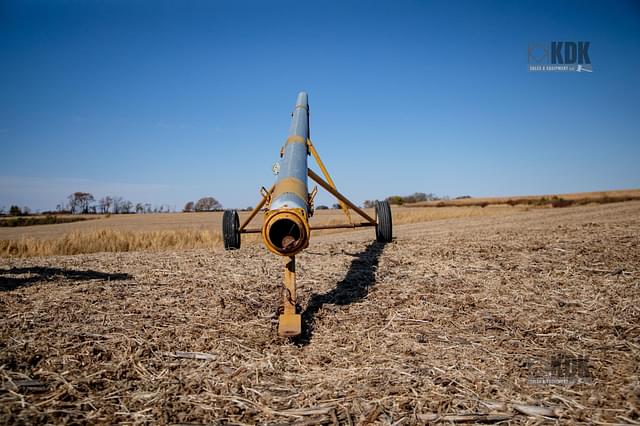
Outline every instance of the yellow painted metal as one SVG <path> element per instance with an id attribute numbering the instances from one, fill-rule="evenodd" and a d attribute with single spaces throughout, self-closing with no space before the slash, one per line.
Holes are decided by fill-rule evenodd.
<path id="1" fill-rule="evenodd" d="M 367 227 L 376 226 L 376 224 L 369 222 L 363 222 L 359 223 L 344 224 L 324 225 L 317 225 L 311 227 L 311 231 L 317 230 L 338 229 L 347 229 L 352 228 Z"/>
<path id="2" fill-rule="evenodd" d="M 333 195 L 339 200 L 343 202 L 361 216 L 372 224 L 377 224 L 376 220 L 372 218 L 361 209 L 354 204 L 345 197 L 333 187 L 329 183 L 325 182 L 322 178 L 310 169 L 308 169 L 308 176 L 325 189 Z"/>
<path id="3" fill-rule="evenodd" d="M 301 315 L 296 312 L 296 286 L 295 263 L 295 256 L 288 256 L 285 260 L 284 280 L 283 299 L 283 312 L 279 317 L 279 321 L 278 332 L 280 336 L 287 337 L 293 337 L 299 335 L 302 327 L 301 320 Z"/>
<path id="4" fill-rule="evenodd" d="M 252 211 L 250 215 L 242 224 L 239 229 L 241 233 L 244 229 L 251 221 L 264 206 L 272 193 L 273 193 L 275 186 L 274 184 L 268 191 L 268 193 L 264 195 L 263 196 L 261 200 Z"/>
<path id="5" fill-rule="evenodd" d="M 314 213 L 314 203 L 315 197 L 317 194 L 318 188 L 316 185 L 313 190 L 309 193 L 308 202 L 309 210 L 309 217 L 312 217 Z"/>
<path id="6" fill-rule="evenodd" d="M 278 181 L 276 185 L 272 195 L 272 199 L 275 199 L 281 195 L 285 193 L 293 193 L 299 196 L 303 200 L 307 200 L 308 198 L 306 183 L 295 177 L 287 177 Z"/>
<path id="7" fill-rule="evenodd" d="M 291 136 L 289 137 L 288 137 L 285 143 L 285 146 L 290 143 L 304 143 L 306 142 L 304 138 L 300 136 Z"/>
<path id="8" fill-rule="evenodd" d="M 276 254 L 284 256 L 293 256 L 309 246 L 310 228 L 304 209 L 278 209 L 266 212 L 264 222 L 262 229 L 262 238 L 267 249 Z M 284 251 L 278 247 L 278 242 L 270 240 L 270 232 L 272 227 L 281 220 L 287 220 L 293 222 L 298 228 L 301 234 L 297 244 L 290 250 Z"/>
<path id="9" fill-rule="evenodd" d="M 288 137 L 284 144 L 281 148 L 280 153 L 280 157 L 282 158 L 284 154 L 284 151 L 288 144 L 293 143 L 301 143 L 305 144 L 306 142 L 304 138 L 300 136 L 292 136 Z"/>
<path id="10" fill-rule="evenodd" d="M 310 152 L 316 161 L 329 185 L 334 189 L 336 189 L 336 186 L 320 157 L 311 140 L 307 139 L 308 148 Z M 347 205 L 341 200 L 339 200 L 339 204 L 345 215 L 349 223 L 352 223 L 351 217 Z"/>

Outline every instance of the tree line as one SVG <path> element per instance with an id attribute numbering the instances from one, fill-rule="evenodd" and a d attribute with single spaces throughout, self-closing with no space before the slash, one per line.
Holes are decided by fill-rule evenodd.
<path id="1" fill-rule="evenodd" d="M 56 211 L 61 213 L 82 214 L 120 214 L 166 212 L 172 212 L 171 207 L 167 205 L 157 206 L 153 206 L 149 203 L 141 203 L 143 202 L 134 203 L 120 196 L 107 195 L 98 199 L 92 194 L 88 192 L 77 191 L 69 195 L 66 202 L 58 204 Z"/>
<path id="2" fill-rule="evenodd" d="M 410 204 L 419 202 L 430 201 L 436 201 L 446 199 L 449 197 L 439 197 L 432 193 L 415 192 L 414 194 L 402 196 L 400 195 L 394 195 L 390 196 L 385 199 L 389 204 L 396 205 Z M 375 200 L 365 200 L 363 204 L 364 208 L 371 208 L 375 206 Z"/>
<path id="3" fill-rule="evenodd" d="M 122 214 L 165 213 L 175 212 L 175 208 L 167 204 L 159 205 L 155 205 L 140 202 L 134 203 L 120 196 L 108 195 L 97 199 L 92 193 L 80 191 L 76 191 L 68 196 L 65 201 L 57 204 L 55 211 L 45 211 L 41 214 Z M 221 203 L 213 197 L 208 196 L 201 198 L 196 202 L 191 201 L 186 204 L 183 211 L 187 212 L 194 211 L 215 211 L 223 209 Z M 0 207 L 0 216 L 29 216 L 32 212 L 29 207 L 20 207 L 12 204 L 8 210 L 4 207 Z"/>
<path id="4" fill-rule="evenodd" d="M 183 208 L 183 212 L 189 212 L 218 211 L 223 209 L 222 204 L 217 200 L 213 197 L 202 197 L 197 202 L 191 201 L 187 202 Z"/>
<path id="5" fill-rule="evenodd" d="M 153 206 L 149 203 L 134 203 L 120 196 L 105 196 L 97 200 L 92 193 L 78 191 L 69 195 L 66 202 L 58 204 L 55 212 L 43 212 L 50 213 L 93 214 L 169 213 L 176 211 L 169 205 Z M 416 192 L 410 195 L 392 195 L 384 199 L 393 205 L 400 205 L 428 201 L 449 200 L 447 196 L 439 197 L 432 193 Z M 223 209 L 222 204 L 213 197 L 207 196 L 195 201 L 189 201 L 183 206 L 182 212 L 196 212 L 219 211 Z M 27 207 L 22 208 L 13 204 L 7 212 L 4 207 L 0 208 L 0 215 L 21 216 L 30 214 L 31 210 Z M 374 208 L 376 200 L 364 200 L 363 208 Z M 328 209 L 329 207 L 324 205 L 318 205 L 315 209 L 320 210 Z M 337 209 L 341 206 L 336 203 L 330 207 Z M 469 198 L 468 195 L 455 198 Z M 252 210 L 251 206 L 243 210 Z"/>

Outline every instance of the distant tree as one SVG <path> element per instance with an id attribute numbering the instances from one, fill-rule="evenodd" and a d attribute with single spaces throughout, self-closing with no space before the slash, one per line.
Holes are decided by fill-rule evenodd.
<path id="1" fill-rule="evenodd" d="M 3 206 L 1 207 L 0 208 L 0 215 L 5 215 L 5 212 L 6 208 L 7 207 Z"/>
<path id="2" fill-rule="evenodd" d="M 144 213 L 144 205 L 141 203 L 137 203 L 135 207 L 135 210 L 137 214 L 140 214 Z"/>
<path id="3" fill-rule="evenodd" d="M 186 203 L 183 209 L 183 212 L 193 212 L 195 208 L 195 203 L 192 201 L 190 201 Z"/>
<path id="4" fill-rule="evenodd" d="M 98 208 L 100 212 L 100 213 L 104 214 L 109 212 L 110 211 L 113 204 L 113 198 L 109 196 L 105 196 L 98 201 Z"/>
<path id="5" fill-rule="evenodd" d="M 69 208 L 72 213 L 76 214 L 80 213 L 85 214 L 89 213 L 89 208 L 91 203 L 95 200 L 93 195 L 91 193 L 78 191 L 68 196 L 69 204 Z"/>
<path id="6" fill-rule="evenodd" d="M 325 210 L 329 209 L 329 207 L 325 205 L 318 205 L 318 206 L 314 208 L 317 210 Z"/>
<path id="7" fill-rule="evenodd" d="M 386 198 L 386 200 L 389 204 L 396 205 L 400 205 L 404 204 L 404 199 L 402 196 L 394 195 Z"/>
<path id="8" fill-rule="evenodd" d="M 215 198 L 211 197 L 203 197 L 196 202 L 195 207 L 195 211 L 210 211 L 217 210 L 222 208 L 222 206 Z"/>
<path id="9" fill-rule="evenodd" d="M 31 214 L 31 210 L 28 206 L 24 206 L 22 210 L 22 215 L 27 215 Z"/>
<path id="10" fill-rule="evenodd" d="M 134 206 L 132 202 L 127 200 L 123 200 L 122 204 L 121 202 L 120 210 L 123 214 L 127 214 L 131 213 Z"/>
<path id="11" fill-rule="evenodd" d="M 114 196 L 113 198 L 112 196 L 112 210 L 114 214 L 118 214 L 123 213 L 123 206 L 126 201 L 123 197 L 118 196 Z"/>
<path id="12" fill-rule="evenodd" d="M 416 201 L 415 196 L 411 195 L 407 195 L 409 196 L 404 196 L 402 197 L 403 201 L 403 203 L 408 204 L 415 203 Z"/>
<path id="13" fill-rule="evenodd" d="M 152 205 L 149 203 L 145 203 L 144 208 L 145 206 L 145 212 L 148 213 L 152 213 L 153 209 L 152 211 Z"/>
<path id="14" fill-rule="evenodd" d="M 18 216 L 22 215 L 22 212 L 20 208 L 16 205 L 12 205 L 10 208 L 9 213 L 10 216 Z"/>
<path id="15" fill-rule="evenodd" d="M 363 207 L 366 208 L 373 208 L 375 205 L 375 200 L 365 200 L 363 204 Z"/>
<path id="16" fill-rule="evenodd" d="M 413 194 L 413 196 L 415 200 L 415 202 L 420 202 L 427 201 L 427 193 L 417 192 Z"/>
<path id="17" fill-rule="evenodd" d="M 340 209 L 341 207 L 339 203 L 334 203 L 332 206 L 333 209 Z"/>

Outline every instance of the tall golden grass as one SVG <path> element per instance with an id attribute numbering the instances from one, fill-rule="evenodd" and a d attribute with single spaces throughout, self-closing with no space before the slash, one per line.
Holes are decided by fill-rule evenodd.
<path id="1" fill-rule="evenodd" d="M 127 217 L 118 218 L 115 222 L 108 219 L 92 221 L 94 225 L 102 224 L 103 228 L 87 227 L 87 224 L 69 224 L 63 229 L 68 231 L 60 234 L 60 228 L 49 228 L 44 225 L 21 228 L 21 234 L 6 234 L 10 238 L 0 240 L 0 257 L 17 257 L 67 255 L 104 252 L 149 251 L 194 249 L 223 247 L 218 214 L 208 216 L 206 228 L 196 227 L 201 225 L 202 218 L 184 213 L 159 217 L 148 216 L 146 227 L 144 215 L 128 219 L 137 229 L 127 227 Z M 510 215 L 525 210 L 521 207 L 497 206 L 489 206 L 485 208 L 475 207 L 447 207 L 436 209 L 417 209 L 398 207 L 392 209 L 394 224 L 396 225 L 446 219 L 485 216 Z M 342 211 L 332 210 L 330 211 L 318 211 L 312 220 L 312 225 L 321 225 L 346 223 Z M 259 234 L 249 234 L 242 237 L 242 245 L 252 244 L 260 240 Z M 349 229 L 314 231 L 314 235 L 349 232 Z M 352 218 L 356 221 L 361 220 L 352 212 Z M 251 227 L 259 227 L 260 218 Z M 373 209 L 369 209 L 368 214 L 374 215 Z M 160 225 L 168 229 L 157 229 Z M 158 223 L 161 218 L 167 222 Z"/>
<path id="2" fill-rule="evenodd" d="M 88 253 L 152 250 L 203 248 L 213 247 L 222 243 L 220 234 L 210 231 L 190 230 L 186 229 L 148 232 L 122 231 L 104 229 L 99 231 L 81 232 L 72 232 L 59 238 L 48 240 L 29 238 L 17 240 L 0 240 L 0 256 L 36 256 L 69 255 Z"/>
<path id="3" fill-rule="evenodd" d="M 222 238 L 220 233 L 222 213 L 185 213 L 154 215 L 119 215 L 109 218 L 105 217 L 95 220 L 62 224 L 30 226 L 15 228 L 0 228 L 0 257 L 12 257 L 70 255 L 87 253 L 155 250 L 174 250 L 222 247 Z M 413 207 L 392 207 L 393 223 L 397 225 L 449 219 L 509 215 L 546 205 L 527 202 L 541 197 L 516 197 L 452 200 L 446 204 L 418 203 Z M 575 205 L 587 202 L 607 202 L 631 200 L 640 198 L 640 190 L 618 191 L 569 194 L 561 194 L 562 200 L 573 200 Z M 346 223 L 340 210 L 320 210 L 311 220 L 311 226 Z M 251 244 L 260 240 L 259 233 L 242 236 L 242 244 Z M 329 233 L 350 232 L 349 228 L 336 230 L 313 231 L 315 236 Z M 262 220 L 260 213 L 250 228 L 259 228 Z M 373 209 L 365 209 L 370 216 L 375 214 Z M 352 218 L 357 221 L 358 217 L 352 212 Z M 249 213 L 242 212 L 241 220 Z M 419 206 L 439 208 L 415 208 Z"/>

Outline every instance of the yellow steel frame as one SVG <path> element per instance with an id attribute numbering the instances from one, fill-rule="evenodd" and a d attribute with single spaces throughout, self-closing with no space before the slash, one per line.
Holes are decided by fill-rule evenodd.
<path id="1" fill-rule="evenodd" d="M 378 222 L 353 203 L 338 191 L 334 182 L 310 139 L 307 139 L 306 143 L 310 154 L 314 157 L 325 179 L 308 168 L 308 176 L 337 199 L 346 217 L 348 223 L 333 225 L 321 225 L 309 228 L 308 217 L 304 220 L 307 232 L 314 230 L 376 226 Z M 301 334 L 301 316 L 296 310 L 296 286 L 295 255 L 287 255 L 285 259 L 283 298 L 283 306 L 279 319 L 278 332 L 281 337 L 293 337 Z M 269 206 L 275 188 L 275 184 L 267 191 L 263 189 L 263 196 L 261 200 L 252 211 L 248 218 L 244 220 L 239 229 L 240 233 L 259 233 L 264 232 L 264 228 L 254 229 L 247 229 L 248 225 L 265 205 Z M 367 221 L 356 223 L 352 221 L 349 209 L 353 210 Z M 293 140 L 286 143 L 299 143 L 304 141 Z"/>
<path id="2" fill-rule="evenodd" d="M 257 233 L 262 231 L 260 230 L 249 230 L 245 229 L 246 227 L 253 219 L 257 214 L 264 206 L 270 198 L 275 188 L 275 183 L 263 196 L 261 200 L 252 211 L 250 215 L 241 225 L 239 229 L 239 233 Z"/>
<path id="3" fill-rule="evenodd" d="M 372 218 L 365 212 L 354 204 L 343 195 L 335 189 L 335 187 L 331 185 L 310 169 L 308 169 L 308 176 L 330 193 L 340 201 L 353 210 L 365 219 L 372 225 L 376 225 L 377 224 L 376 220 Z"/>
<path id="4" fill-rule="evenodd" d="M 336 186 L 328 171 L 325 166 L 320 157 L 311 140 L 307 138 L 307 144 L 309 151 L 314 158 L 325 178 L 330 187 L 336 190 Z M 349 210 L 346 203 L 343 200 L 339 199 L 339 204 L 345 215 L 349 224 L 353 223 L 350 216 Z"/>
<path id="5" fill-rule="evenodd" d="M 296 283 L 295 260 L 295 256 L 289 256 L 285 258 L 284 282 L 283 297 L 283 308 L 282 313 L 279 317 L 278 334 L 284 337 L 293 337 L 300 334 L 302 326 L 301 321 L 301 315 L 296 310 Z"/>

